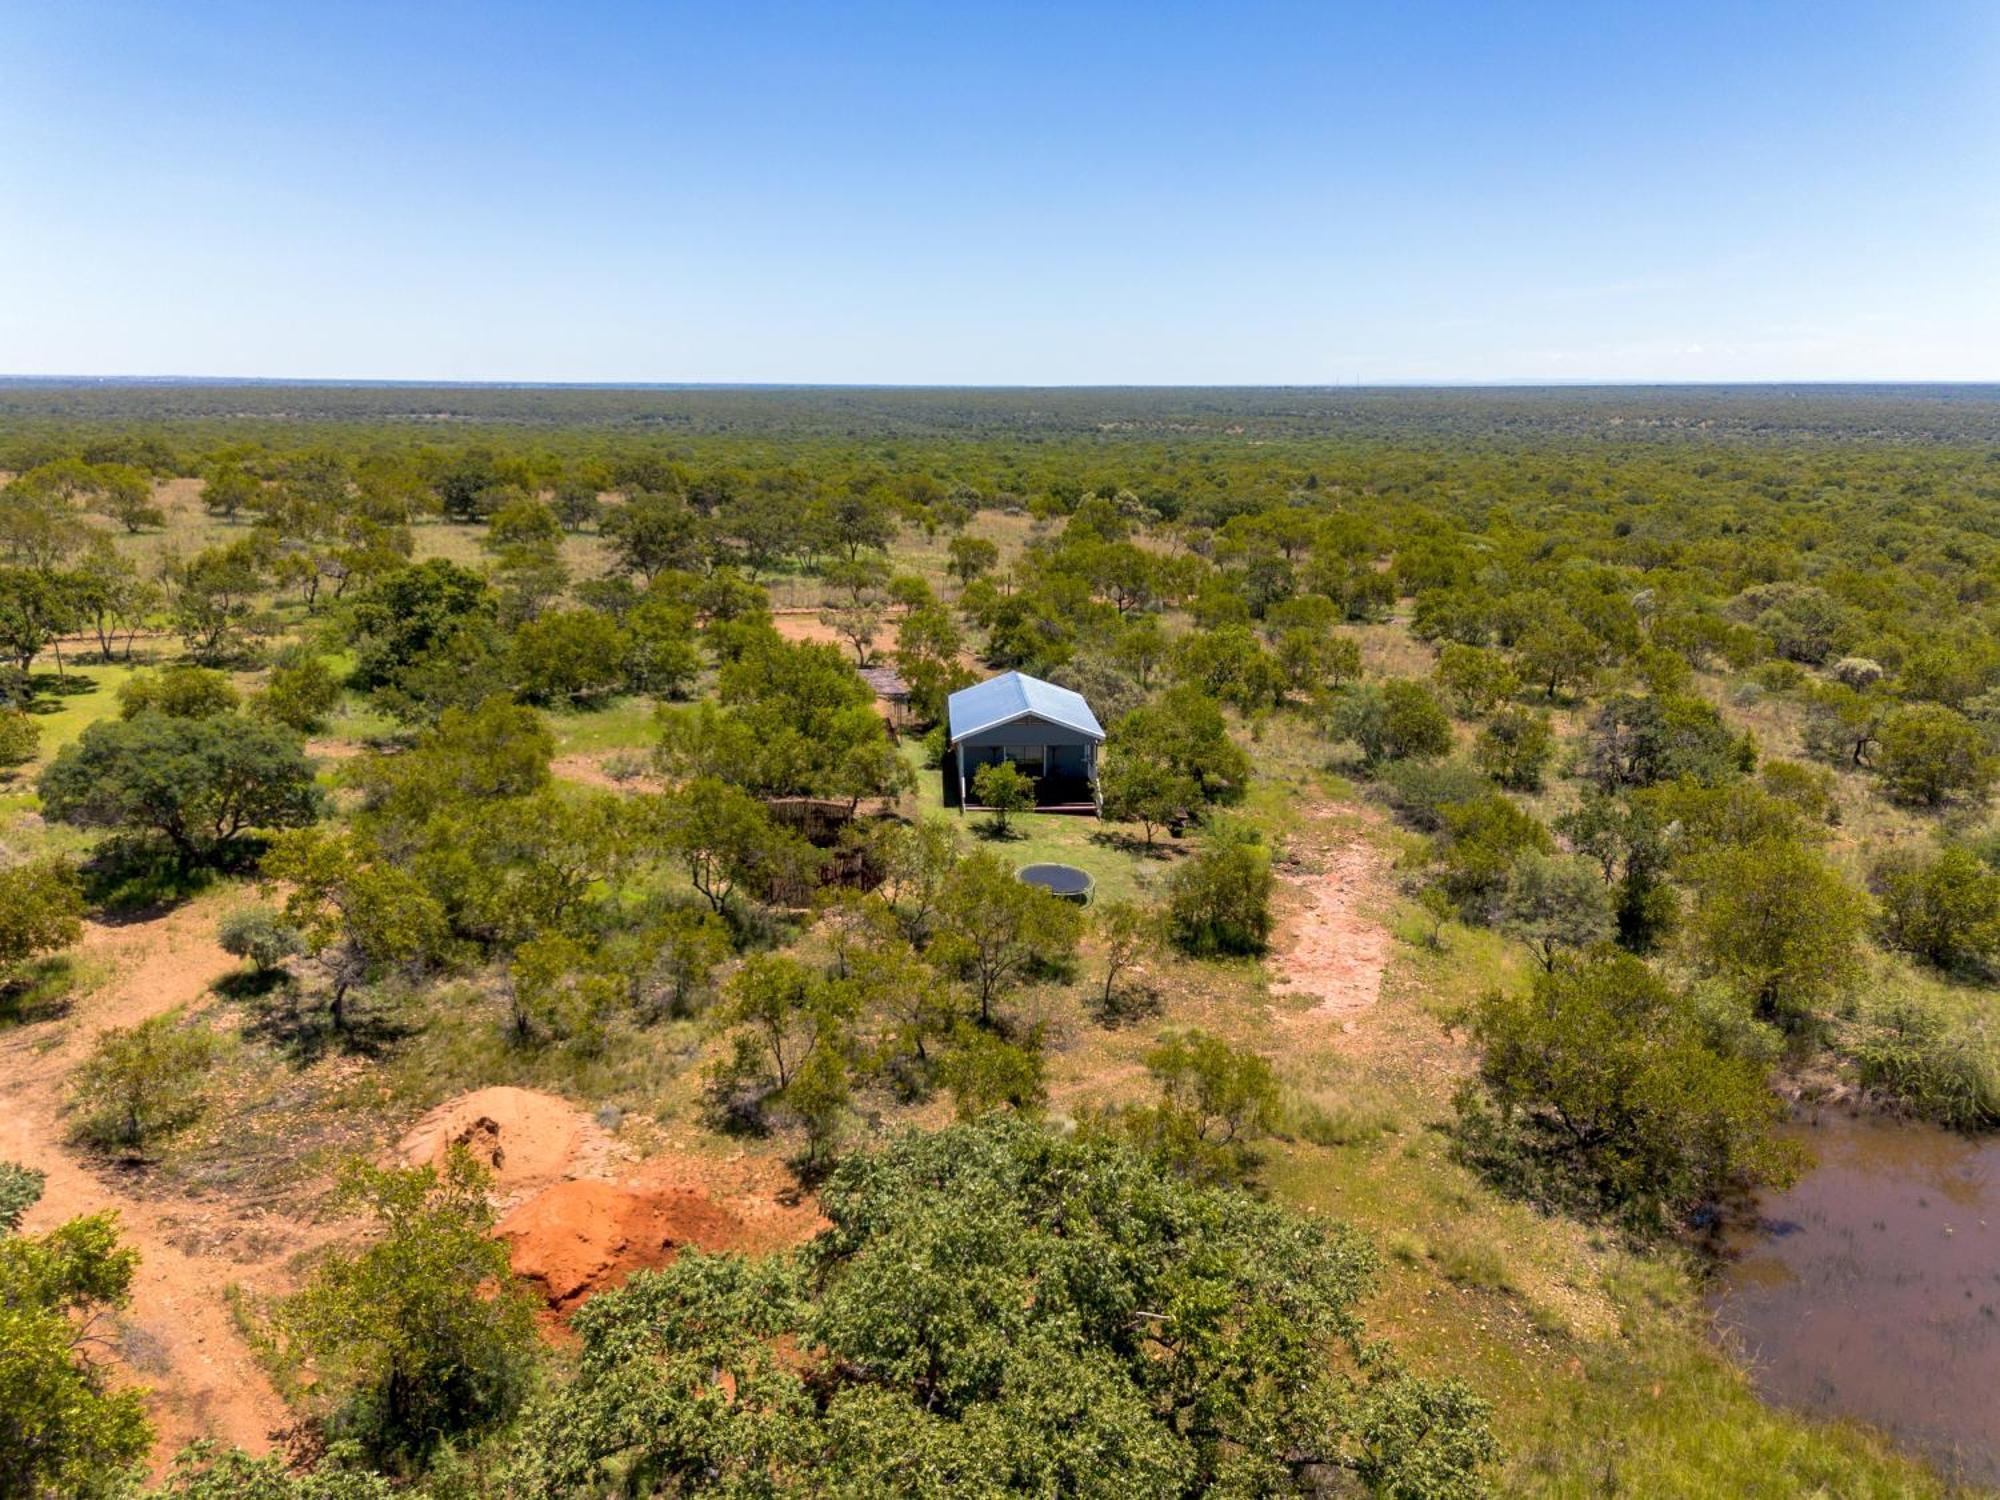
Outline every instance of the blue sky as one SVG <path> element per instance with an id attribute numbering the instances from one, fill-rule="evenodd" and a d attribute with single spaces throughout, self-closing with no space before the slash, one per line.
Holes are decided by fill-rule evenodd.
<path id="1" fill-rule="evenodd" d="M 2000 4 L 1713 3 L 1039 4 L 243 3 L 21 0 L 0 8 L 0 371 L 440 379 L 1038 383 L 2000 378 Z"/>

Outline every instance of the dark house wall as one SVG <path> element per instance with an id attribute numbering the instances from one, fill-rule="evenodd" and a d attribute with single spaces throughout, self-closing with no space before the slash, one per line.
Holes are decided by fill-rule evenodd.
<path id="1" fill-rule="evenodd" d="M 1043 747 L 1047 750 L 1044 779 L 1071 779 L 1083 783 L 1088 776 L 1091 746 L 1097 742 L 1076 729 L 1035 718 L 1028 717 L 967 736 L 961 743 L 964 755 L 964 771 L 968 787 L 973 773 L 979 766 L 1001 759 L 1004 750 Z M 956 749 L 948 751 L 943 766 L 945 804 L 953 808 L 959 805 L 958 760 Z"/>

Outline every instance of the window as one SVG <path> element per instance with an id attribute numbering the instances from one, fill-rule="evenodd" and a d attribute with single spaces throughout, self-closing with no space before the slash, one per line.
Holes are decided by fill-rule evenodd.
<path id="1" fill-rule="evenodd" d="M 1044 776 L 1045 748 L 1038 746 L 1028 747 L 1008 747 L 1003 752 L 1005 759 L 1014 763 L 1025 775 L 1038 779 Z"/>

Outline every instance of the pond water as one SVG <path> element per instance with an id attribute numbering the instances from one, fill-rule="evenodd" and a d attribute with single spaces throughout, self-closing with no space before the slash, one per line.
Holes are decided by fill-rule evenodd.
<path id="1" fill-rule="evenodd" d="M 1793 1128 L 1818 1161 L 1793 1189 L 1760 1197 L 1755 1222 L 1739 1224 L 1724 1236 L 1729 1257 L 1714 1306 L 1717 1325 L 1769 1398 L 1784 1405 L 1866 1421 L 1967 1481 L 2000 1483 L 2000 1139 L 1976 1141 L 1928 1126 L 1830 1115 Z"/>

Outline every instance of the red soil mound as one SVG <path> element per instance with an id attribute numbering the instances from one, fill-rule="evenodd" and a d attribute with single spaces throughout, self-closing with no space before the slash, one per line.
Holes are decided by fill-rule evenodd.
<path id="1" fill-rule="evenodd" d="M 493 1172 L 497 1187 L 504 1193 L 554 1181 L 574 1169 L 580 1152 L 601 1134 L 580 1111 L 555 1096 L 513 1087 L 492 1087 L 459 1096 L 425 1115 L 401 1141 L 399 1151 L 412 1164 L 439 1164 L 453 1146 L 462 1146 Z"/>
<path id="2" fill-rule="evenodd" d="M 495 1233 L 507 1243 L 514 1272 L 534 1283 L 550 1308 L 566 1313 L 594 1293 L 620 1286 L 634 1271 L 662 1266 L 685 1244 L 711 1251 L 741 1247 L 745 1238 L 743 1222 L 699 1192 L 682 1189 L 640 1191 L 591 1180 L 575 1180 L 554 1185 L 511 1211 L 499 1224 Z"/>

